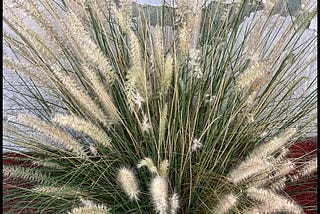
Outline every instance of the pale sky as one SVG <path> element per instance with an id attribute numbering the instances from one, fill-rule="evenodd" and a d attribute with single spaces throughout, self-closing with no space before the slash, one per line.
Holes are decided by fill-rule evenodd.
<path id="1" fill-rule="evenodd" d="M 162 1 L 160 0 L 137 0 L 135 1 L 141 4 L 148 4 L 158 6 L 162 5 Z"/>

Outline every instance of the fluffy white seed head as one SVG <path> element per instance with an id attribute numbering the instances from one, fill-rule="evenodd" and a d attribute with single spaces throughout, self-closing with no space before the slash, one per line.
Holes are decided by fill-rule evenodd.
<path id="1" fill-rule="evenodd" d="M 82 205 L 87 206 L 94 206 L 94 202 L 89 200 L 83 199 L 85 198 L 80 197 L 80 201 Z"/>
<path id="2" fill-rule="evenodd" d="M 179 39 L 179 48 L 182 54 L 182 55 L 186 56 L 187 52 L 192 48 L 196 46 L 199 34 L 201 18 L 202 16 L 202 10 L 197 6 L 198 2 L 196 1 L 187 0 L 183 0 L 181 1 L 177 1 L 177 10 L 176 8 L 178 20 L 181 22 L 182 27 L 180 28 L 178 37 Z"/>
<path id="3" fill-rule="evenodd" d="M 168 118 L 167 119 L 168 115 L 168 105 L 166 102 L 162 110 L 160 115 L 159 130 L 159 141 L 161 142 L 165 141 L 165 131 L 167 127 L 166 127 L 168 120 L 167 122 Z M 160 156 L 159 153 L 158 156 Z"/>
<path id="4" fill-rule="evenodd" d="M 285 160 L 285 159 L 289 153 L 291 151 L 287 148 L 286 147 L 282 148 L 280 153 L 278 153 L 280 154 L 276 156 L 275 160 L 275 164 L 279 163 Z"/>
<path id="5" fill-rule="evenodd" d="M 292 178 L 292 181 L 296 181 L 304 177 L 312 174 L 316 172 L 317 170 L 317 157 L 315 157 L 305 163 L 305 165 L 300 169 L 298 171 Z"/>
<path id="6" fill-rule="evenodd" d="M 248 184 L 249 187 L 253 186 L 258 187 L 269 185 L 271 189 L 277 190 L 281 189 L 285 187 L 286 176 L 295 169 L 295 164 L 290 161 L 285 160 L 287 161 L 278 162 L 272 161 L 272 162 L 268 171 L 267 169 L 264 173 L 261 173 L 255 177 L 254 181 L 253 182 Z"/>
<path id="7" fill-rule="evenodd" d="M 23 76 L 26 76 L 31 79 L 36 83 L 43 86 L 50 87 L 52 86 L 49 80 L 48 79 L 48 75 L 35 66 L 24 63 L 17 60 L 12 59 L 12 58 L 5 55 L 3 55 L 3 66 L 8 68 L 9 69 L 18 73 Z"/>
<path id="8" fill-rule="evenodd" d="M 316 157 L 312 159 L 305 164 L 301 170 L 299 174 L 303 177 L 304 176 L 309 175 L 316 171 L 317 169 L 317 157 Z"/>
<path id="9" fill-rule="evenodd" d="M 270 189 L 274 191 L 278 191 L 282 190 L 286 187 L 286 183 L 287 179 L 286 177 L 284 177 L 280 178 L 280 179 L 276 181 L 271 184 Z"/>
<path id="10" fill-rule="evenodd" d="M 55 168 L 64 168 L 57 163 L 55 163 L 48 161 L 47 161 L 43 159 L 38 159 L 40 160 L 36 160 L 32 161 L 32 164 L 38 166 L 46 167 Z"/>
<path id="11" fill-rule="evenodd" d="M 168 160 L 165 160 L 160 163 L 159 171 L 159 175 L 163 177 L 167 177 L 168 175 L 168 170 L 169 164 Z"/>
<path id="12" fill-rule="evenodd" d="M 164 75 L 163 73 L 162 78 L 162 82 L 161 84 L 163 88 L 163 91 L 166 92 L 169 88 L 172 77 L 173 72 L 174 68 L 173 61 L 173 57 L 170 55 L 169 54 L 165 61 Z"/>
<path id="13" fill-rule="evenodd" d="M 96 65 L 101 72 L 106 78 L 111 85 L 115 78 L 115 74 L 112 67 L 107 59 L 101 50 L 95 42 L 91 37 L 89 32 L 85 28 L 83 24 L 77 15 L 71 12 L 67 15 L 66 29 L 70 34 L 70 38 L 73 38 L 72 45 L 74 46 L 75 50 L 79 51 L 79 57 L 85 62 Z"/>
<path id="14" fill-rule="evenodd" d="M 69 211 L 68 214 L 107 214 L 109 213 L 109 209 L 106 206 L 102 205 L 97 205 L 93 203 L 87 205 L 75 208 L 72 209 L 70 213 Z"/>
<path id="15" fill-rule="evenodd" d="M 99 101 L 107 112 L 110 119 L 113 123 L 115 123 L 121 121 L 121 119 L 118 111 L 116 106 L 114 104 L 112 96 L 110 96 L 109 92 L 105 86 L 105 85 L 100 79 L 97 73 L 87 65 L 82 65 L 85 74 L 90 81 L 93 88 L 97 95 L 98 95 Z"/>
<path id="16" fill-rule="evenodd" d="M 143 60 L 142 53 L 141 51 L 142 47 L 137 36 L 133 33 L 129 33 L 129 43 L 131 59 L 131 65 L 130 70 L 131 74 L 128 77 L 128 79 L 133 77 L 134 78 L 135 86 L 136 90 L 140 93 L 142 97 L 147 97 L 148 95 L 148 85 L 145 70 L 143 64 L 142 65 Z"/>
<path id="17" fill-rule="evenodd" d="M 139 92 L 137 92 L 134 96 L 134 102 L 138 108 L 139 109 L 143 108 L 142 107 L 142 105 L 145 101 L 145 99 L 141 96 Z"/>
<path id="18" fill-rule="evenodd" d="M 88 120 L 83 119 L 79 117 L 71 115 L 65 115 L 59 114 L 53 118 L 53 121 L 63 126 L 67 126 L 75 130 L 80 131 L 86 134 L 90 137 L 97 143 L 106 147 L 111 148 L 111 138 L 105 133 L 106 132 Z"/>
<path id="19" fill-rule="evenodd" d="M 179 48 L 182 54 L 185 55 L 186 55 L 187 52 L 190 48 L 190 44 L 192 37 L 191 39 L 190 28 L 189 30 L 187 26 L 185 23 L 182 29 L 180 29 L 179 34 Z"/>
<path id="20" fill-rule="evenodd" d="M 232 194 L 227 194 L 220 199 L 218 203 L 215 207 L 213 213 L 218 214 L 222 214 L 229 213 L 229 212 L 237 203 L 237 197 Z"/>
<path id="21" fill-rule="evenodd" d="M 200 50 L 194 49 L 192 48 L 190 51 L 190 64 L 194 73 L 194 76 L 198 79 L 202 77 L 203 75 L 202 70 L 201 70 L 199 62 Z"/>
<path id="22" fill-rule="evenodd" d="M 252 66 L 246 70 L 242 73 L 241 74 L 238 79 L 236 84 L 235 87 L 236 92 L 241 92 L 243 89 L 248 88 L 249 88 L 258 77 L 260 75 L 261 75 L 259 67 Z"/>
<path id="23" fill-rule="evenodd" d="M 84 194 L 72 188 L 68 187 L 63 187 L 45 186 L 37 186 L 33 188 L 32 187 L 31 191 L 34 192 L 41 194 L 55 196 L 79 196 Z"/>
<path id="24" fill-rule="evenodd" d="M 252 176 L 256 175 L 257 174 L 261 174 L 267 172 L 272 166 L 272 164 L 265 159 L 264 158 L 256 157 L 252 157 L 244 161 L 238 166 L 232 170 L 229 174 L 229 178 L 232 183 L 237 184 L 248 179 Z"/>
<path id="25" fill-rule="evenodd" d="M 203 147 L 203 145 L 200 141 L 200 139 L 196 139 L 196 137 L 193 141 L 191 148 L 191 151 L 194 152 L 198 151 L 199 150 Z"/>
<path id="26" fill-rule="evenodd" d="M 177 193 L 173 193 L 173 194 L 170 199 L 169 201 L 170 203 L 170 214 L 176 214 L 179 208 L 180 208 L 179 201 L 179 197 Z"/>
<path id="27" fill-rule="evenodd" d="M 14 178 L 19 178 L 31 181 L 36 182 L 40 184 L 46 185 L 50 185 L 50 183 L 47 175 L 43 174 L 38 171 L 33 170 L 29 168 L 13 166 L 8 165 L 4 165 L 2 170 L 3 176 Z"/>
<path id="28" fill-rule="evenodd" d="M 301 207 L 293 201 L 290 200 L 284 196 L 275 193 L 270 190 L 263 189 L 261 188 L 251 187 L 246 190 L 248 197 L 249 197 L 257 201 L 262 202 L 263 206 L 261 207 L 265 210 L 271 210 L 280 212 L 281 211 L 285 211 L 296 214 L 300 214 L 304 212 L 303 211 Z"/>
<path id="29" fill-rule="evenodd" d="M 138 165 L 137 163 L 137 167 L 140 168 L 144 166 L 146 166 L 149 170 L 150 172 L 154 174 L 158 174 L 158 173 L 157 169 L 152 160 L 152 159 L 147 157 L 147 158 L 142 159 L 139 163 Z"/>
<path id="30" fill-rule="evenodd" d="M 151 128 L 152 128 L 151 123 L 150 123 L 148 118 L 146 114 L 143 115 L 143 120 L 141 125 L 141 129 L 144 133 L 145 132 L 149 133 Z"/>
<path id="31" fill-rule="evenodd" d="M 155 211 L 160 214 L 167 214 L 168 208 L 169 208 L 168 199 L 168 185 L 166 179 L 160 176 L 157 176 L 153 178 L 151 182 L 150 189 L 151 194 L 153 203 L 154 205 Z"/>
<path id="32" fill-rule="evenodd" d="M 29 126 L 33 129 L 39 132 L 48 137 L 60 145 L 56 146 L 52 143 L 47 143 L 46 146 L 64 150 L 71 151 L 75 154 L 82 158 L 87 158 L 87 155 L 83 149 L 80 143 L 75 140 L 72 136 L 67 134 L 64 130 L 51 124 L 47 123 L 40 119 L 36 117 L 29 115 L 22 115 L 22 114 L 18 116 L 18 120 L 22 123 Z"/>
<path id="33" fill-rule="evenodd" d="M 288 141 L 293 137 L 296 132 L 296 129 L 291 128 L 283 133 L 278 137 L 276 137 L 270 141 L 257 147 L 257 148 L 252 151 L 251 156 L 265 156 L 265 157 L 271 154 L 281 148 L 287 145 Z"/>
<path id="34" fill-rule="evenodd" d="M 257 95 L 257 91 L 253 91 L 247 98 L 247 103 L 249 106 L 253 104 L 255 99 Z"/>
<path id="35" fill-rule="evenodd" d="M 51 67 L 58 80 L 62 83 L 64 88 L 72 95 L 79 104 L 80 109 L 91 116 L 99 121 L 108 127 L 110 126 L 110 122 L 107 117 L 105 113 L 103 111 L 86 91 L 77 83 L 75 78 L 73 76 L 63 73 L 60 67 L 56 65 L 52 65 Z"/>
<path id="36" fill-rule="evenodd" d="M 280 163 L 279 162 L 276 166 L 276 170 L 277 168 L 275 175 L 271 177 L 273 178 L 274 177 L 282 177 L 288 174 L 294 170 L 295 166 L 295 164 L 293 162 L 289 161 L 284 161 Z"/>
<path id="37" fill-rule="evenodd" d="M 126 194 L 130 197 L 131 200 L 138 200 L 139 189 L 137 180 L 135 176 L 133 171 L 127 168 L 124 167 L 119 169 L 117 178 Z"/>
<path id="38" fill-rule="evenodd" d="M 132 16 L 132 0 L 120 0 L 119 3 L 120 7 L 121 5 L 120 14 L 121 16 L 123 20 L 122 19 L 122 24 L 125 29 L 130 29 L 131 22 Z"/>

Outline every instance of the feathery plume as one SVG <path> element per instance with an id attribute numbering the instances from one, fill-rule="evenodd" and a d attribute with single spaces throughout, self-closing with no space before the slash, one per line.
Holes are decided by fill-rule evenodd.
<path id="1" fill-rule="evenodd" d="M 53 72 L 58 78 L 62 83 L 63 85 L 68 91 L 76 100 L 80 105 L 80 107 L 84 107 L 86 111 L 90 113 L 90 117 L 91 116 L 95 118 L 106 126 L 108 127 L 110 126 L 110 122 L 99 106 L 95 103 L 89 95 L 76 83 L 74 79 L 71 78 L 71 76 L 62 73 L 59 67 L 55 66 L 52 66 Z"/>
<path id="2" fill-rule="evenodd" d="M 199 60 L 200 50 L 195 49 L 191 49 L 190 52 L 190 64 L 192 68 L 194 74 L 197 79 L 200 79 L 203 75 L 203 74 L 200 67 Z"/>
<path id="3" fill-rule="evenodd" d="M 171 55 L 168 55 L 166 60 L 165 63 L 164 73 L 162 77 L 162 80 L 161 87 L 163 87 L 163 92 L 167 92 L 169 88 L 172 79 L 173 71 L 173 59 Z"/>
<path id="4" fill-rule="evenodd" d="M 80 201 L 82 205 L 87 206 L 93 206 L 94 204 L 94 202 L 89 200 L 83 199 L 85 198 L 80 197 Z"/>
<path id="5" fill-rule="evenodd" d="M 294 135 L 296 133 L 296 129 L 290 128 L 292 129 L 289 129 L 283 133 L 278 137 L 276 137 L 270 141 L 266 143 L 259 146 L 252 151 L 251 156 L 251 157 L 256 156 L 265 156 L 265 157 L 271 154 L 280 148 L 284 147 L 287 143 Z"/>
<path id="6" fill-rule="evenodd" d="M 80 193 L 82 192 L 77 191 L 72 188 L 68 187 L 62 187 L 44 186 L 37 186 L 33 188 L 32 187 L 31 191 L 34 192 L 47 195 L 57 196 L 64 197 L 68 196 L 77 197 L 84 194 Z"/>
<path id="7" fill-rule="evenodd" d="M 270 178 L 282 177 L 288 174 L 294 170 L 295 168 L 295 164 L 293 162 L 289 161 L 284 161 L 282 162 L 277 164 L 276 167 L 275 175 Z"/>
<path id="8" fill-rule="evenodd" d="M 268 172 L 262 173 L 257 177 L 259 179 L 255 179 L 255 181 L 251 184 L 248 186 L 252 186 L 259 187 L 264 186 L 267 184 L 271 184 L 270 188 L 277 189 L 284 187 L 286 178 L 285 176 L 289 174 L 295 167 L 294 163 L 290 161 L 285 161 L 278 163 L 274 163 L 276 162 L 272 161 L 273 170 L 271 167 L 269 174 Z"/>
<path id="9" fill-rule="evenodd" d="M 70 211 L 72 212 L 68 212 L 68 214 L 108 214 L 109 212 L 109 208 L 105 207 L 107 206 L 102 205 L 90 204 L 85 206 L 74 208 Z"/>
<path id="10" fill-rule="evenodd" d="M 126 34 L 128 34 L 132 33 L 131 26 L 130 28 L 131 24 L 131 23 L 127 21 L 129 20 L 125 18 L 127 17 L 123 15 L 122 12 L 116 9 L 116 5 L 112 4 L 111 6 L 112 12 L 114 16 L 114 17 L 118 23 L 119 25 Z"/>
<path id="11" fill-rule="evenodd" d="M 283 177 L 279 179 L 280 180 L 275 181 L 270 185 L 270 189 L 274 191 L 278 191 L 282 190 L 286 187 L 286 183 L 287 179 L 286 177 Z"/>
<path id="12" fill-rule="evenodd" d="M 90 137 L 97 143 L 103 146 L 111 148 L 111 138 L 100 128 L 94 125 L 94 124 L 87 120 L 85 120 L 79 117 L 71 115 L 65 115 L 59 114 L 53 118 L 53 121 L 63 126 L 67 126 L 75 130 L 80 131 L 84 133 Z"/>
<path id="13" fill-rule="evenodd" d="M 142 68 L 142 58 L 139 41 L 137 37 L 134 33 L 135 32 L 130 32 L 129 35 L 129 46 L 130 54 L 132 59 L 131 66 L 126 77 L 128 79 L 127 80 L 125 84 L 125 90 L 130 110 L 133 111 L 134 109 L 134 104 L 136 101 L 137 92 L 139 94 L 141 98 L 146 97 L 147 97 L 148 92 L 147 91 L 148 89 L 148 85 L 145 72 Z"/>
<path id="14" fill-rule="evenodd" d="M 168 170 L 169 164 L 168 160 L 163 160 L 160 164 L 159 171 L 159 175 L 165 178 L 168 176 Z"/>
<path id="15" fill-rule="evenodd" d="M 213 213 L 219 214 L 223 214 L 227 213 L 236 205 L 238 200 L 237 199 L 233 194 L 227 194 L 222 197 L 222 199 L 219 199 L 219 201 L 217 205 L 215 207 L 213 211 Z"/>
<path id="16" fill-rule="evenodd" d="M 179 48 L 183 56 L 185 56 L 190 48 L 191 37 L 191 33 L 187 26 L 187 24 L 183 24 L 185 25 L 180 29 L 178 37 L 179 41 Z"/>
<path id="17" fill-rule="evenodd" d="M 302 168 L 298 170 L 296 174 L 293 176 L 292 177 L 292 181 L 295 181 L 300 179 L 304 177 L 312 174 L 317 171 L 317 157 L 315 157 L 305 163 Z"/>
<path id="18" fill-rule="evenodd" d="M 315 157 L 313 158 L 306 163 L 299 171 L 299 173 L 298 171 L 299 176 L 303 177 L 307 175 L 309 175 L 316 171 L 317 169 L 317 157 Z"/>
<path id="19" fill-rule="evenodd" d="M 264 210 L 271 210 L 279 212 L 284 211 L 288 211 L 291 213 L 301 214 L 303 211 L 300 206 L 296 204 L 296 203 L 281 195 L 275 193 L 270 190 L 268 190 L 260 188 L 251 187 L 246 190 L 248 197 L 263 203 Z"/>
<path id="20" fill-rule="evenodd" d="M 148 86 L 145 72 L 142 65 L 142 59 L 143 61 L 141 50 L 141 46 L 139 41 L 136 35 L 133 32 L 129 34 L 129 46 L 131 58 L 132 59 L 131 64 L 130 71 L 133 74 L 129 75 L 128 79 L 134 77 L 135 87 L 138 91 L 143 97 L 147 97 L 148 91 Z"/>
<path id="21" fill-rule="evenodd" d="M 258 92 L 256 91 L 254 91 L 250 94 L 249 95 L 247 98 L 247 103 L 249 106 L 253 104 L 255 99 Z"/>
<path id="22" fill-rule="evenodd" d="M 242 73 L 240 75 L 237 80 L 235 87 L 235 91 L 237 92 L 241 92 L 244 88 L 249 88 L 249 87 L 261 74 L 261 70 L 259 67 L 253 66 L 251 66 Z"/>
<path id="23" fill-rule="evenodd" d="M 198 38 L 202 13 L 202 12 L 201 8 L 197 8 L 198 6 L 198 2 L 194 1 L 187 0 L 177 1 L 177 14 L 179 21 L 182 25 L 182 27 L 180 28 L 178 37 L 179 41 L 179 48 L 183 56 L 186 56 L 187 52 L 189 51 L 190 47 L 194 48 Z"/>
<path id="24" fill-rule="evenodd" d="M 21 75 L 26 76 L 36 82 L 37 84 L 49 87 L 51 86 L 48 80 L 48 76 L 40 71 L 37 67 L 21 62 L 12 59 L 5 55 L 3 57 L 3 65 L 8 68 L 14 71 L 15 71 Z"/>
<path id="25" fill-rule="evenodd" d="M 98 68 L 105 77 L 109 84 L 113 83 L 115 78 L 115 74 L 108 60 L 102 52 L 97 45 L 92 39 L 89 32 L 86 30 L 76 14 L 69 12 L 67 18 L 68 22 L 66 24 L 66 29 L 71 35 L 74 40 L 76 50 L 80 51 L 81 54 L 79 56 L 85 64 L 86 61 L 93 62 Z"/>
<path id="26" fill-rule="evenodd" d="M 158 173 L 157 169 L 152 160 L 152 159 L 147 157 L 147 158 L 142 159 L 139 163 L 138 165 L 137 163 L 137 167 L 140 168 L 144 166 L 146 166 L 149 170 L 150 172 L 154 174 L 158 174 Z"/>
<path id="27" fill-rule="evenodd" d="M 264 158 L 258 157 L 252 157 L 244 161 L 238 166 L 234 169 L 229 172 L 229 180 L 233 182 L 235 184 L 237 184 L 249 178 L 254 175 L 258 174 L 259 173 L 261 174 L 267 172 L 272 166 L 273 165 Z"/>
<path id="28" fill-rule="evenodd" d="M 41 173 L 30 168 L 19 167 L 15 166 L 4 165 L 3 168 L 2 173 L 3 171 L 3 175 L 12 178 L 20 178 L 31 181 L 36 182 L 40 184 L 50 184 L 48 176 L 45 175 Z"/>
<path id="29" fill-rule="evenodd" d="M 271 12 L 272 8 L 277 4 L 278 0 L 270 0 L 268 1 L 263 1 L 265 5 L 265 10 L 267 11 L 263 12 L 267 15 Z"/>
<path id="30" fill-rule="evenodd" d="M 9 21 L 8 17 L 3 17 L 4 22 L 17 32 L 19 34 L 20 38 L 25 38 L 23 39 L 25 45 L 30 47 L 30 49 L 28 49 L 29 55 L 32 58 L 37 61 L 39 61 L 39 56 L 47 60 L 47 63 L 50 63 L 54 61 L 54 55 L 52 51 L 53 50 L 52 46 L 50 46 L 38 32 L 29 27 L 30 26 L 21 20 L 24 20 L 18 17 L 17 17 L 16 13 L 11 10 L 12 9 L 6 8 L 9 9 L 5 12 L 9 13 L 10 19 Z M 35 52 L 33 52 L 29 51 L 31 50 Z"/>
<path id="31" fill-rule="evenodd" d="M 21 147 L 22 148 L 28 149 L 29 151 L 33 151 L 35 152 L 44 154 L 48 152 L 47 151 L 39 146 L 39 142 L 42 145 L 47 145 L 47 143 L 48 142 L 37 139 L 36 139 L 22 132 L 18 129 L 7 122 L 3 121 L 3 133 L 8 134 L 17 138 L 17 140 L 15 140 L 14 144 Z"/>
<path id="32" fill-rule="evenodd" d="M 160 176 L 157 176 L 153 178 L 151 182 L 150 189 L 151 194 L 153 203 L 154 205 L 155 211 L 160 214 L 166 214 L 168 210 L 169 207 L 168 202 L 168 185 L 166 179 Z"/>
<path id="33" fill-rule="evenodd" d="M 127 77 L 127 81 L 125 83 L 125 91 L 128 102 L 128 106 L 131 111 L 134 111 L 135 107 L 135 97 L 137 93 L 136 84 L 136 76 L 135 72 L 131 69 L 129 69 L 128 72 Z"/>
<path id="34" fill-rule="evenodd" d="M 132 16 L 132 0 L 120 0 L 119 2 L 121 9 L 121 14 L 120 14 L 123 18 L 123 24 L 125 29 L 130 29 L 131 22 Z"/>
<path id="35" fill-rule="evenodd" d="M 169 201 L 170 205 L 170 214 L 176 214 L 177 212 L 180 207 L 179 202 L 179 198 L 178 194 L 174 192 L 172 196 L 171 196 Z"/>
<path id="36" fill-rule="evenodd" d="M 129 36 L 129 44 L 131 57 L 132 59 L 131 66 L 135 68 L 136 69 L 141 70 L 142 64 L 142 56 L 140 44 L 138 39 L 136 35 L 132 32 Z"/>
<path id="37" fill-rule="evenodd" d="M 280 150 L 280 152 L 276 157 L 274 161 L 275 164 L 279 163 L 285 159 L 290 151 L 288 148 L 284 147 Z"/>
<path id="38" fill-rule="evenodd" d="M 138 196 L 139 192 L 138 183 L 133 171 L 127 168 L 123 167 L 119 169 L 117 177 L 122 187 L 125 192 L 129 197 L 132 200 L 138 200 Z"/>
<path id="39" fill-rule="evenodd" d="M 92 86 L 96 93 L 100 99 L 99 100 L 105 109 L 108 113 L 108 115 L 111 119 L 111 120 L 115 122 L 119 122 L 121 120 L 117 109 L 114 104 L 112 99 L 109 94 L 105 88 L 103 84 L 99 79 L 96 73 L 86 65 L 83 65 L 84 72 L 92 84 Z"/>
<path id="40" fill-rule="evenodd" d="M 46 167 L 53 168 L 62 168 L 59 164 L 51 162 L 44 160 L 36 160 L 32 161 L 32 164 L 36 166 Z"/>
<path id="41" fill-rule="evenodd" d="M 66 134 L 63 130 L 53 125 L 50 125 L 43 121 L 35 117 L 33 117 L 29 115 L 19 115 L 18 120 L 22 123 L 31 127 L 31 128 L 40 132 L 46 136 L 59 143 L 63 148 L 73 152 L 75 154 L 81 157 L 82 158 L 87 158 L 87 156 L 83 149 L 81 145 L 70 136 Z"/>
<path id="42" fill-rule="evenodd" d="M 271 76 L 272 72 L 270 72 L 270 68 L 272 64 L 271 65 L 270 61 L 266 61 L 264 62 L 260 62 L 259 61 L 260 65 L 259 69 L 261 69 L 259 75 L 257 75 L 255 79 L 250 86 L 248 91 L 249 95 L 247 98 L 247 102 L 249 106 L 253 104 L 256 97 L 263 86 L 267 83 Z"/>
<path id="43" fill-rule="evenodd" d="M 161 27 L 157 25 L 154 30 L 154 44 L 153 53 L 154 61 L 155 59 L 157 63 L 158 62 L 159 69 L 161 74 L 163 73 L 164 57 L 165 56 L 164 51 L 164 44 L 162 31 Z"/>
<path id="44" fill-rule="evenodd" d="M 167 118 L 168 108 L 167 104 L 165 104 L 162 110 L 160 115 L 159 130 L 159 142 L 163 142 L 164 140 L 164 135 L 166 130 Z"/>
<path id="45" fill-rule="evenodd" d="M 40 5 L 33 1 L 24 1 L 21 8 L 24 12 L 29 15 L 29 17 L 33 19 L 37 24 L 37 28 L 40 28 L 45 34 L 44 38 L 48 37 L 51 39 L 46 39 L 47 43 L 51 42 L 53 44 L 49 47 L 57 47 L 60 45 L 61 47 L 66 45 L 65 43 L 65 39 L 61 37 L 62 36 L 58 34 L 58 29 L 57 29 L 55 24 L 53 24 L 52 20 L 50 20 L 46 14 L 41 11 Z M 54 54 L 57 56 L 63 56 L 61 49 L 54 48 Z"/>
<path id="46" fill-rule="evenodd" d="M 177 12 L 177 16 L 179 20 L 179 22 L 180 22 L 184 23 L 188 21 L 192 13 L 193 15 L 192 1 L 190 0 L 181 0 L 176 2 L 177 6 L 176 10 Z"/>

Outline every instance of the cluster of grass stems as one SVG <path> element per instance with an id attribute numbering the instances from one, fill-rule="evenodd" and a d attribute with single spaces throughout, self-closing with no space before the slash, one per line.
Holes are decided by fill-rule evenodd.
<path id="1" fill-rule="evenodd" d="M 303 138 L 315 128 L 316 90 L 316 79 L 304 72 L 316 59 L 304 60 L 315 47 L 316 38 L 301 42 L 301 37 L 311 20 L 316 14 L 316 9 L 307 12 L 302 7 L 288 24 L 280 13 L 288 13 L 285 3 L 275 16 L 274 9 L 277 1 L 243 1 L 228 5 L 220 1 L 208 2 L 185 0 L 176 1 L 176 5 L 167 1 L 150 15 L 151 7 L 142 7 L 125 0 L 116 1 L 80 0 L 61 1 L 51 0 L 4 3 L 5 11 L 3 21 L 6 27 L 3 33 L 5 46 L 4 65 L 19 78 L 21 85 L 14 84 L 4 77 L 7 87 L 5 92 L 16 95 L 19 99 L 12 99 L 16 108 L 4 110 L 11 116 L 4 122 L 4 138 L 9 144 L 4 148 L 21 156 L 17 159 L 29 162 L 28 166 L 4 165 L 5 184 L 12 185 L 12 179 L 17 179 L 28 187 L 17 186 L 4 196 L 4 206 L 15 200 L 15 205 L 10 204 L 12 213 L 27 208 L 36 213 L 210 213 L 271 213 L 275 212 L 302 213 L 302 208 L 282 192 L 287 183 L 297 182 L 315 171 L 317 159 L 288 158 L 288 147 Z"/>

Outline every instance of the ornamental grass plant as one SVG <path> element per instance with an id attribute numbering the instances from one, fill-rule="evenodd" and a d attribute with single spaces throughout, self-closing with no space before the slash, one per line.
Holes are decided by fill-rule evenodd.
<path id="1" fill-rule="evenodd" d="M 4 2 L 3 22 L 6 27 L 3 33 L 3 39 L 6 50 L 3 60 L 5 67 L 20 78 L 19 86 L 4 76 L 5 91 L 16 95 L 16 110 L 4 109 L 10 117 L 3 122 L 5 149 L 11 152 L 24 155 L 19 158 L 32 164 L 27 166 L 3 165 L 4 183 L 10 185 L 9 179 L 17 179 L 28 187 L 17 186 L 4 196 L 3 204 L 15 200 L 8 213 L 29 208 L 34 213 L 158 213 L 162 214 L 197 213 L 303 213 L 303 209 L 282 191 L 288 182 L 297 182 L 316 171 L 317 159 L 288 158 L 288 147 L 314 132 L 316 125 L 316 77 L 305 71 L 317 58 L 307 58 L 315 48 L 316 36 L 302 42 L 302 36 L 317 11 L 307 9 L 311 5 L 304 5 L 292 15 L 285 4 L 279 4 L 275 1 L 260 2 L 244 0 L 234 3 L 181 0 L 175 2 L 163 1 L 160 7 L 143 6 L 128 0 L 113 1 L 109 0 L 39 0 L 33 1 Z"/>

